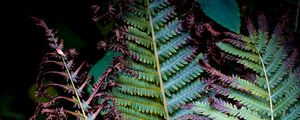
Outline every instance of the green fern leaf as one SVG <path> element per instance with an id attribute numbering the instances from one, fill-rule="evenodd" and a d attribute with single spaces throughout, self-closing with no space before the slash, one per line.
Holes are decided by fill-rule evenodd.
<path id="1" fill-rule="evenodd" d="M 293 107 L 289 109 L 288 113 L 282 116 L 281 119 L 282 120 L 295 120 L 300 118 L 300 104 L 299 103 L 293 106 Z"/>
<path id="2" fill-rule="evenodd" d="M 240 14 L 238 5 L 235 0 L 197 0 L 197 2 L 199 2 L 202 8 L 204 13 L 209 17 L 215 21 L 219 24 L 228 29 L 234 32 L 239 33 L 240 31 L 241 22 L 239 16 L 240 18 Z"/>
<path id="3" fill-rule="evenodd" d="M 187 41 L 191 39 L 190 34 L 182 30 L 180 21 L 176 16 L 175 7 L 165 0 L 142 0 L 140 1 L 134 1 L 131 6 L 134 7 L 124 15 L 124 21 L 129 25 L 127 33 L 127 43 L 130 54 L 128 67 L 131 72 L 129 73 L 120 73 L 116 81 L 118 86 L 114 88 L 113 93 L 118 108 L 121 114 L 124 119 L 153 119 L 172 119 L 173 117 L 177 118 L 186 114 L 192 114 L 193 110 L 180 109 L 181 106 L 190 103 L 199 99 L 206 90 L 206 84 L 200 81 L 198 78 L 203 71 L 201 67 L 197 64 L 198 60 L 203 58 L 203 54 L 198 54 L 195 49 L 187 45 Z"/>
<path id="4" fill-rule="evenodd" d="M 208 117 L 213 119 L 216 120 L 237 120 L 239 119 L 226 115 L 226 114 L 212 108 L 208 102 L 196 102 L 194 103 L 195 107 L 193 109 L 195 112 L 200 113 L 203 115 L 208 116 Z"/>
<path id="5" fill-rule="evenodd" d="M 300 82 L 299 75 L 299 68 L 294 64 L 297 56 L 297 51 L 285 46 L 283 42 L 284 35 L 281 32 L 284 26 L 284 22 L 280 23 L 274 28 L 274 32 L 269 36 L 267 24 L 265 17 L 262 14 L 258 19 L 258 30 L 255 29 L 250 21 L 248 21 L 248 26 L 249 36 L 237 35 L 230 33 L 224 33 L 232 38 L 227 38 L 223 41 L 215 44 L 228 55 L 242 65 L 254 71 L 256 74 L 255 80 L 242 79 L 239 77 L 230 77 L 219 72 L 207 65 L 204 69 L 214 76 L 218 76 L 223 82 L 229 83 L 229 89 L 225 92 L 219 94 L 237 101 L 242 104 L 242 108 L 238 109 L 234 106 L 222 101 L 218 103 L 218 106 L 214 108 L 235 117 L 252 120 L 255 119 L 268 119 L 272 120 L 283 119 L 295 119 L 299 118 L 299 107 L 299 98 L 300 94 L 299 83 Z"/>

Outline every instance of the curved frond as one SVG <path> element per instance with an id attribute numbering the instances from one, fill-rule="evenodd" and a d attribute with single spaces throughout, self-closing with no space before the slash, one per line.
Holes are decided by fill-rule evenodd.
<path id="1" fill-rule="evenodd" d="M 249 36 L 226 34 L 229 38 L 224 39 L 224 41 L 215 44 L 223 51 L 229 55 L 234 57 L 237 62 L 256 73 L 256 78 L 253 80 L 242 79 L 239 77 L 233 77 L 229 83 L 221 79 L 230 86 L 228 93 L 222 95 L 235 100 L 242 104 L 242 109 L 247 109 L 259 114 L 256 115 L 262 119 L 269 119 L 273 120 L 278 119 L 283 116 L 289 111 L 293 111 L 289 117 L 294 117 L 296 112 L 292 106 L 295 104 L 299 104 L 300 89 L 299 82 L 300 81 L 299 74 L 299 68 L 295 64 L 297 56 L 297 51 L 283 45 L 284 36 L 282 32 L 284 25 L 282 23 L 278 23 L 271 35 L 269 32 L 267 22 L 264 16 L 259 16 L 258 21 L 258 30 L 255 29 L 251 21 L 248 21 Z M 227 113 L 233 112 L 235 108 L 225 105 L 232 110 L 231 112 L 219 110 Z M 233 115 L 235 116 L 242 113 L 242 111 L 236 111 Z M 219 74 L 214 74 L 210 74 L 216 76 L 225 75 Z M 246 116 L 238 116 L 247 119 Z M 210 69 L 205 71 L 212 72 Z"/>

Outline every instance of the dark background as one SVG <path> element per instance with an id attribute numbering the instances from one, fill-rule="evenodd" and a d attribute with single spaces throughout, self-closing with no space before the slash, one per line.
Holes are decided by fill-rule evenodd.
<path id="1" fill-rule="evenodd" d="M 1 75 L 0 80 L 0 120 L 4 120 L 17 119 L 12 117 L 20 116 L 20 118 L 27 119 L 33 114 L 36 105 L 29 95 L 30 87 L 34 84 L 38 72 L 39 64 L 43 55 L 46 51 L 47 45 L 47 41 L 45 40 L 43 30 L 37 28 L 29 16 L 36 16 L 44 19 L 52 28 L 59 25 L 63 25 L 72 30 L 85 45 L 80 50 L 82 57 L 89 57 L 92 63 L 99 58 L 102 53 L 96 50 L 96 44 L 99 39 L 99 31 L 91 20 L 92 16 L 91 14 L 90 5 L 94 4 L 94 0 L 25 0 L 21 1 L 10 0 L 9 2 L 1 3 L 1 10 L 0 19 L 1 23 L 0 30 L 1 36 L 0 41 L 1 49 L 0 58 L 1 62 L 0 71 Z M 237 0 L 240 4 L 241 9 L 243 9 L 242 3 L 243 4 L 255 9 L 249 15 L 255 14 L 261 12 L 267 13 L 270 18 L 281 16 L 285 12 L 296 10 L 295 6 L 282 6 L 276 3 L 281 0 Z"/>
<path id="2" fill-rule="evenodd" d="M 90 5 L 95 4 L 88 0 L 25 0 L 23 1 L 10 1 L 5 3 L 1 3 L 1 28 L 1 37 L 0 41 L 1 49 L 1 58 L 0 97 L 0 120 L 4 120 L 17 119 L 17 115 L 21 118 L 27 119 L 33 114 L 36 105 L 29 95 L 30 87 L 35 84 L 35 80 L 38 72 L 39 64 L 43 55 L 45 54 L 47 46 L 47 42 L 44 37 L 44 33 L 42 29 L 37 28 L 32 20 L 29 16 L 36 16 L 44 19 L 52 28 L 60 24 L 70 29 L 78 36 L 85 44 L 81 49 L 83 56 L 90 56 L 87 54 L 94 54 L 96 47 L 96 43 L 98 40 L 98 31 L 95 24 L 92 21 Z"/>

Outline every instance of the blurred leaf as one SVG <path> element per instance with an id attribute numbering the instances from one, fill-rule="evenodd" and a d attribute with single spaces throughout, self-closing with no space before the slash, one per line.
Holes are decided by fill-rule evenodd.
<path id="1" fill-rule="evenodd" d="M 111 65 L 111 64 L 113 57 L 119 56 L 121 53 L 109 51 L 107 51 L 103 57 L 104 58 L 102 58 L 95 64 L 94 64 L 89 72 L 89 75 L 93 75 L 96 79 L 100 77 L 108 66 Z"/>
<path id="2" fill-rule="evenodd" d="M 14 96 L 10 95 L 2 95 L 0 101 L 0 118 L 1 116 L 0 120 L 2 118 L 10 119 L 19 120 L 23 120 L 25 119 L 24 115 L 17 113 L 13 110 L 12 110 L 11 106 L 11 102 L 14 100 Z"/>
<path id="3" fill-rule="evenodd" d="M 98 27 L 100 31 L 100 33 L 103 37 L 104 35 L 104 38 L 107 38 L 107 36 L 113 29 L 115 22 L 113 19 L 112 22 L 111 20 L 108 24 L 102 25 L 97 25 L 100 27 Z"/>
<path id="4" fill-rule="evenodd" d="M 200 4 L 202 8 L 204 13 L 209 17 L 219 24 L 226 28 L 227 28 L 232 31 L 238 33 L 240 32 L 240 28 L 241 24 L 239 8 L 238 5 L 235 0 L 197 0 Z"/>
<path id="5" fill-rule="evenodd" d="M 59 37 L 63 39 L 65 44 L 65 47 L 70 48 L 76 48 L 74 49 L 78 50 L 87 44 L 79 37 L 81 36 L 76 35 L 74 31 L 70 28 L 65 25 L 63 25 L 58 23 L 54 26 L 57 28 Z"/>
<path id="6" fill-rule="evenodd" d="M 88 75 L 92 75 L 94 76 L 94 80 L 98 80 L 98 79 L 104 72 L 107 67 L 110 66 L 113 58 L 114 57 L 121 55 L 121 53 L 117 52 L 107 51 L 103 57 L 95 64 L 93 65 L 88 74 Z M 92 89 L 90 86 L 87 91 L 90 93 L 92 93 Z"/>
<path id="7" fill-rule="evenodd" d="M 253 13 L 257 3 L 255 2 L 257 1 L 249 0 L 237 0 L 237 3 L 239 3 L 244 6 L 244 10 L 241 10 L 240 12 L 240 16 L 243 17 L 251 16 Z"/>
<path id="8" fill-rule="evenodd" d="M 28 94 L 30 98 L 34 101 L 45 102 L 49 101 L 49 99 L 44 97 L 37 98 L 35 95 L 36 90 L 36 86 L 33 84 L 29 89 Z M 57 90 L 58 89 L 56 89 L 53 87 L 49 87 L 46 91 L 48 95 L 55 96 L 57 96 L 59 94 Z"/>

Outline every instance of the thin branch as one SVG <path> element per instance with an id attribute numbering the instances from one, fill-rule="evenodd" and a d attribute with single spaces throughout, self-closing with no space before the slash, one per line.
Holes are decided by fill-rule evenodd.
<path id="1" fill-rule="evenodd" d="M 78 94 L 77 89 L 75 86 L 73 78 L 69 70 L 68 63 L 67 65 L 68 61 L 67 63 L 65 59 L 66 57 L 64 53 L 63 53 L 60 47 L 61 45 L 56 42 L 58 42 L 58 38 L 54 36 L 56 35 L 55 34 L 52 29 L 49 29 L 45 22 L 45 21 L 42 20 L 36 17 L 32 17 L 36 22 L 37 26 L 39 26 L 45 29 L 46 33 L 46 36 L 50 38 L 47 39 L 51 42 L 53 42 L 56 48 L 55 48 L 57 53 L 61 56 L 61 60 L 63 61 L 64 66 L 66 69 L 67 74 L 70 80 L 72 87 L 75 92 L 74 91 L 77 100 L 78 100 L 80 108 L 81 108 L 81 113 L 82 111 L 83 117 L 86 120 L 87 120 L 87 117 L 84 110 L 83 105 L 82 106 L 81 100 Z"/>

